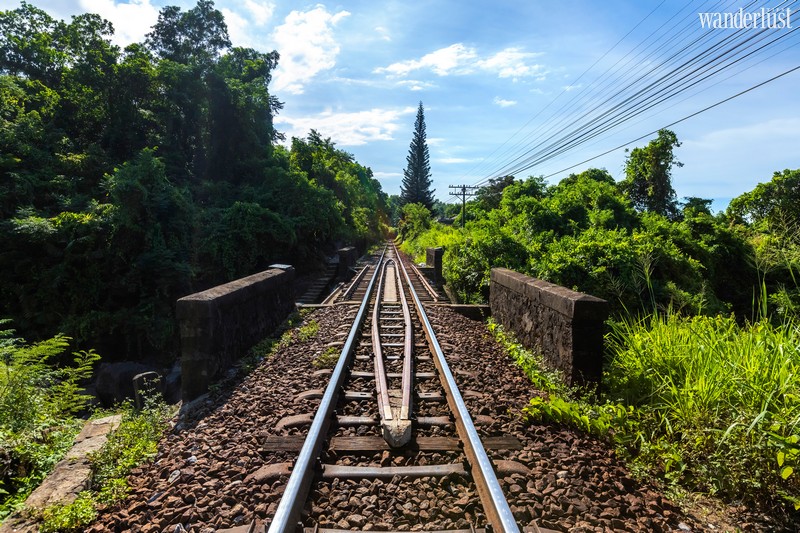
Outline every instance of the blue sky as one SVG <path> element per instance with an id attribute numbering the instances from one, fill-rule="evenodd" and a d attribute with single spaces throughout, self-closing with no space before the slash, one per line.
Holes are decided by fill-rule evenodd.
<path id="1" fill-rule="evenodd" d="M 217 0 L 215 6 L 225 14 L 233 44 L 268 51 L 276 49 L 282 56 L 270 89 L 286 104 L 275 125 L 289 136 L 305 136 L 312 127 L 371 168 L 389 194 L 398 194 L 419 100 L 424 104 L 433 180 L 437 198 L 448 199 L 448 185 L 477 183 L 505 169 L 507 163 L 534 144 L 554 110 L 596 103 L 654 59 L 646 54 L 625 63 L 652 32 L 663 32 L 675 15 L 685 17 L 687 30 L 701 32 L 698 12 L 736 12 L 743 2 L 675 2 L 658 0 L 545 2 L 541 0 L 474 2 L 450 0 L 309 3 L 272 0 Z M 679 195 L 718 199 L 715 207 L 771 178 L 773 171 L 800 168 L 800 70 L 672 128 L 682 143 L 676 154 L 684 166 L 673 171 L 673 184 Z M 782 40 L 779 46 L 729 71 L 732 77 L 719 76 L 587 143 L 516 175 L 554 175 L 547 180 L 554 182 L 569 173 L 559 171 L 657 129 L 800 64 L 800 30 Z M 60 19 L 86 11 L 99 13 L 114 24 L 118 45 L 141 40 L 165 4 L 190 9 L 196 2 L 179 0 L 34 0 L 30 2 Z M 576 172 L 592 166 L 605 168 L 621 180 L 626 153 L 621 149 L 572 169 Z M 660 43 L 678 45 L 684 36 L 664 34 Z M 18 7 L 18 1 L 0 0 L 0 10 Z M 709 39 L 724 39 L 732 30 L 718 29 Z M 570 113 L 562 112 L 555 118 L 571 124 Z M 756 2 L 757 6 L 774 6 L 777 2 Z M 770 30 L 775 37 L 789 28 Z M 613 70 L 619 60 L 628 66 Z M 791 26 L 800 27 L 799 13 Z M 644 146 L 646 138 L 629 146 Z"/>

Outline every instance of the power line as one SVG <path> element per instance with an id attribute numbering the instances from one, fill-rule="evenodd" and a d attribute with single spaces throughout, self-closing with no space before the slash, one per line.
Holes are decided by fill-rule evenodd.
<path id="1" fill-rule="evenodd" d="M 648 93 L 638 92 L 632 98 L 631 103 L 618 104 L 586 122 L 575 127 L 560 137 L 543 146 L 544 141 L 519 156 L 512 162 L 518 164 L 505 167 L 498 174 L 513 174 L 550 159 L 607 131 L 618 125 L 639 115 L 697 85 L 709 78 L 733 66 L 757 52 L 774 44 L 778 38 L 739 58 L 732 57 L 727 59 L 728 63 L 720 64 L 712 64 L 718 61 L 720 56 L 714 58 L 712 63 L 705 64 L 707 71 L 702 77 L 693 79 L 692 76 L 699 68 L 677 79 L 660 78 L 657 85 L 663 85 L 655 91 Z M 668 80 L 670 85 L 664 85 Z"/>
<path id="2" fill-rule="evenodd" d="M 800 69 L 800 65 L 797 66 L 747 89 L 715 103 L 702 109 L 673 122 L 636 138 L 602 153 L 570 166 L 543 177 L 546 179 L 554 176 L 620 149 L 628 145 L 658 133 L 659 130 L 669 128 L 673 126 L 736 98 L 752 91 L 760 87 Z"/>
<path id="3" fill-rule="evenodd" d="M 758 31 L 743 29 L 728 33 L 720 40 L 709 42 L 719 31 L 701 31 L 696 19 L 692 13 L 672 24 L 685 9 L 681 9 L 634 48 L 557 110 L 539 126 L 495 159 L 502 170 L 488 174 L 473 186 L 482 185 L 495 176 L 512 175 L 559 156 L 690 91 L 694 96 L 765 61 L 762 57 L 767 50 L 772 51 L 785 41 L 789 43 L 767 57 L 771 58 L 794 45 L 795 28 L 770 39 L 769 28 Z M 783 73 L 691 114 L 665 127 L 679 123 L 797 70 L 791 69 Z M 502 165 L 498 161 L 537 133 L 541 132 L 537 141 Z M 490 155 L 499 151 L 567 91 L 563 91 Z M 611 76 L 639 58 L 638 66 L 634 68 L 635 76 L 622 77 L 611 83 Z M 797 0 L 784 0 L 766 9 L 775 10 L 782 6 L 791 14 L 796 14 L 798 9 L 791 10 Z M 561 171 L 567 170 L 649 136 L 652 132 Z M 600 101 L 576 114 L 573 110 L 592 97 Z M 630 34 L 631 30 L 600 58 L 605 57 Z M 724 72 L 731 72 L 722 80 L 718 80 L 709 86 L 706 82 L 716 79 Z M 662 2 L 633 28 L 638 27 L 661 6 Z M 598 64 L 599 60 L 577 78 L 576 82 Z M 474 168 L 488 165 L 490 158 L 486 158 Z M 754 0 L 746 4 L 745 9 L 760 3 Z M 721 2 L 716 2 L 708 11 L 713 11 Z M 693 19 L 694 26 L 682 24 Z M 600 81 L 607 77 L 609 81 L 600 86 Z M 654 47 L 647 57 L 641 57 Z M 685 39 L 677 39 L 685 33 Z"/>
<path id="4" fill-rule="evenodd" d="M 633 88 L 639 82 L 666 65 L 661 64 L 653 67 L 646 73 L 627 85 L 581 116 L 579 123 L 568 131 L 563 127 L 555 133 L 537 143 L 505 165 L 501 170 L 490 175 L 478 183 L 483 183 L 493 176 L 513 174 L 556 156 L 585 142 L 641 114 L 724 71 L 733 67 L 792 35 L 795 30 L 784 33 L 749 52 L 746 51 L 769 37 L 764 31 L 755 32 L 743 39 L 736 41 L 730 36 L 684 61 L 631 95 L 624 95 L 626 89 Z M 688 49 L 685 45 L 680 52 L 674 53 L 669 59 L 675 58 L 677 54 Z M 602 105 L 612 105 L 603 111 Z M 615 103 L 615 99 L 628 98 Z M 737 36 L 742 36 L 743 32 L 736 32 Z M 555 137 L 561 131 L 561 137 Z"/>
<path id="5" fill-rule="evenodd" d="M 664 44 L 659 45 L 654 52 L 660 51 L 666 44 L 675 43 L 677 37 L 689 29 L 693 33 L 697 33 L 697 26 L 687 25 L 678 31 L 681 22 L 690 20 L 690 14 L 670 26 L 671 22 L 682 12 L 691 6 L 687 6 L 674 14 L 664 23 L 660 27 L 663 31 L 661 36 L 658 36 L 659 30 L 652 31 L 644 40 L 620 58 L 602 74 L 586 86 L 580 89 L 573 98 L 556 110 L 540 125 L 521 139 L 497 158 L 503 157 L 523 145 L 525 141 L 547 127 L 548 123 L 552 124 L 550 132 L 559 122 L 563 123 L 571 120 L 569 112 L 594 94 L 601 93 L 606 87 L 600 87 L 593 93 L 590 89 L 606 77 L 619 70 L 642 55 L 647 49 L 663 40 Z M 575 80 L 569 86 L 573 86 L 603 59 L 622 43 L 622 41 L 663 5 L 663 1 L 611 48 L 598 60 Z M 507 144 L 535 119 L 558 100 L 562 96 L 568 92 L 566 88 L 559 95 L 535 115 L 496 150 L 490 156 Z M 635 55 L 632 54 L 650 40 L 653 43 Z M 489 157 L 477 166 L 488 166 Z M 636 69 L 641 70 L 648 63 L 643 61 Z M 713 9 L 724 2 L 718 1 L 708 9 Z M 489 181 L 487 176 L 482 182 Z"/>

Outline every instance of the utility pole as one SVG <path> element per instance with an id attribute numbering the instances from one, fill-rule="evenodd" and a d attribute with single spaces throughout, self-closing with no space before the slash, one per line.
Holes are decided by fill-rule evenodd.
<path id="1" fill-rule="evenodd" d="M 460 192 L 450 192 L 449 194 L 456 197 L 461 196 L 462 200 L 462 229 L 465 225 L 466 201 L 467 196 L 474 196 L 476 193 L 472 191 L 481 188 L 476 186 L 458 185 L 450 185 L 449 188 L 452 189 L 460 189 Z"/>

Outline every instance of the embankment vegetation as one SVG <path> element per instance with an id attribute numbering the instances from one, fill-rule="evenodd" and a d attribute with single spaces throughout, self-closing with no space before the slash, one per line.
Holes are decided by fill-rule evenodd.
<path id="1" fill-rule="evenodd" d="M 272 124 L 283 105 L 268 88 L 280 55 L 232 46 L 221 12 L 209 0 L 202 0 L 189 11 L 166 6 L 145 41 L 121 49 L 112 43 L 113 27 L 97 15 L 83 14 L 66 23 L 25 2 L 17 9 L 0 12 L 0 270 L 0 317 L 12 318 L 14 326 L 27 339 L 40 340 L 62 333 L 83 348 L 93 347 L 107 359 L 159 359 L 163 365 L 176 355 L 175 299 L 190 293 L 255 272 L 275 262 L 291 263 L 301 268 L 312 268 L 332 241 L 364 242 L 379 239 L 385 226 L 386 196 L 371 171 L 315 130 L 282 146 L 283 137 Z"/>
<path id="2" fill-rule="evenodd" d="M 275 262 L 294 264 L 299 270 L 316 268 L 337 241 L 362 245 L 381 239 L 387 224 L 386 196 L 371 171 L 314 129 L 304 138 L 286 139 L 272 124 L 283 105 L 269 87 L 280 54 L 233 46 L 222 14 L 210 0 L 201 0 L 190 10 L 166 6 L 144 41 L 121 48 L 112 43 L 113 26 L 95 14 L 83 14 L 61 22 L 29 3 L 0 13 L 0 316 L 0 361 L 0 520 L 17 507 L 70 446 L 88 406 L 79 389 L 98 359 L 146 361 L 167 367 L 179 350 L 174 305 L 177 298 L 258 271 Z M 133 434 L 97 473 L 97 491 L 122 491 L 115 466 L 153 454 L 161 414 L 126 410 Z M 50 512 L 49 522 L 55 529 L 84 517 L 92 508 L 83 497 L 76 506 Z M 157 432 L 145 443 L 145 425 Z M 144 452 L 132 459 L 121 448 Z"/>
<path id="3" fill-rule="evenodd" d="M 425 247 L 444 246 L 444 275 L 451 290 L 466 302 L 486 302 L 491 267 L 506 267 L 608 300 L 613 310 L 608 329 L 604 381 L 596 394 L 567 389 L 538 367 L 535 356 L 510 343 L 510 352 L 549 395 L 531 400 L 527 416 L 576 426 L 615 443 L 637 471 L 658 477 L 675 491 L 690 490 L 789 511 L 800 508 L 800 477 L 796 471 L 800 448 L 800 170 L 781 171 L 754 189 L 734 199 L 725 212 L 712 214 L 709 200 L 688 197 L 679 203 L 670 181 L 670 167 L 677 162 L 673 150 L 680 146 L 674 133 L 663 131 L 647 147 L 634 149 L 628 158 L 625 179 L 617 183 L 604 169 L 589 169 L 550 185 L 537 176 L 521 180 L 510 176 L 493 180 L 467 206 L 465 227 L 461 227 L 460 209 L 449 211 L 453 224 L 437 223 L 422 206 L 405 206 L 399 226 L 403 249 L 422 261 Z"/>

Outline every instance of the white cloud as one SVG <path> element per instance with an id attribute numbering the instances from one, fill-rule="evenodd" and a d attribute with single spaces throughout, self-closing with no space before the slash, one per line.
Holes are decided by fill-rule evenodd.
<path id="1" fill-rule="evenodd" d="M 574 85 L 568 85 L 563 87 L 563 90 L 567 92 L 572 92 L 570 91 L 576 90 L 582 88 L 582 84 L 578 84 Z"/>
<path id="2" fill-rule="evenodd" d="M 403 80 L 399 82 L 398 81 L 398 85 L 407 87 L 410 91 L 419 91 L 436 87 L 436 84 L 429 82 L 418 80 Z"/>
<path id="3" fill-rule="evenodd" d="M 384 27 L 380 26 L 378 26 L 374 28 L 375 33 L 379 35 L 382 40 L 389 42 L 391 42 L 392 39 L 388 29 Z"/>
<path id="4" fill-rule="evenodd" d="M 474 49 L 466 47 L 459 42 L 448 47 L 437 50 L 428 54 L 417 60 L 410 60 L 394 63 L 387 67 L 375 69 L 375 73 L 385 73 L 390 76 L 402 77 L 407 75 L 411 72 L 422 69 L 428 69 L 441 76 L 447 75 L 464 69 L 477 55 Z"/>
<path id="5" fill-rule="evenodd" d="M 481 58 L 476 50 L 461 43 L 456 43 L 445 48 L 439 49 L 423 56 L 419 59 L 413 59 L 394 63 L 386 67 L 376 68 L 374 72 L 380 74 L 385 74 L 390 77 L 404 77 L 417 70 L 429 70 L 440 76 L 470 74 L 481 71 L 495 74 L 500 78 L 507 78 L 518 79 L 524 77 L 535 77 L 542 80 L 546 74 L 542 65 L 530 63 L 530 60 L 542 54 L 526 52 L 518 48 L 507 48 L 485 58 Z"/>
<path id="6" fill-rule="evenodd" d="M 252 18 L 252 22 L 257 26 L 262 26 L 271 20 L 273 14 L 275 9 L 275 3 L 267 1 L 245 0 L 244 7 Z"/>
<path id="7" fill-rule="evenodd" d="M 294 117 L 280 116 L 276 121 L 278 125 L 285 124 L 289 125 L 286 138 L 297 137 L 304 138 L 312 128 L 316 130 L 324 137 L 329 137 L 339 146 L 358 146 L 374 141 L 387 141 L 393 139 L 393 134 L 399 129 L 406 126 L 399 123 L 400 117 L 416 113 L 416 108 L 411 107 L 400 109 L 372 109 L 367 111 L 353 112 L 348 113 L 327 111 L 315 116 Z"/>
<path id="8" fill-rule="evenodd" d="M 305 83 L 321 72 L 334 67 L 340 48 L 334 37 L 333 27 L 344 18 L 351 14 L 345 10 L 334 14 L 328 12 L 324 6 L 318 4 L 314 9 L 307 11 L 292 11 L 286 18 L 284 24 L 275 28 L 272 36 L 280 56 L 279 65 L 275 72 L 273 84 L 275 92 L 286 91 L 293 94 L 303 93 Z"/>
<path id="9" fill-rule="evenodd" d="M 233 46 L 250 46 L 250 40 L 248 36 L 248 28 L 250 24 L 248 20 L 238 12 L 236 12 L 226 8 L 219 9 L 223 14 L 228 30 L 229 35 Z"/>
<path id="10" fill-rule="evenodd" d="M 516 105 L 518 102 L 514 100 L 509 100 L 503 99 L 499 97 L 495 97 L 493 101 L 494 104 L 499 106 L 502 107 L 508 107 Z"/>
<path id="11" fill-rule="evenodd" d="M 752 189 L 757 183 L 770 180 L 773 172 L 800 166 L 800 158 L 797 154 L 796 146 L 800 140 L 800 117 L 789 117 L 722 128 L 702 133 L 693 138 L 687 135 L 676 155 L 685 166 L 674 170 L 673 182 L 680 196 L 731 197 Z"/>
<path id="12" fill-rule="evenodd" d="M 117 45 L 124 46 L 136 42 L 141 42 L 158 19 L 159 8 L 151 4 L 151 0 L 130 0 L 130 3 L 117 3 L 113 0 L 80 0 L 80 8 L 85 11 L 98 14 L 112 23 L 116 32 L 112 40 Z"/>
<path id="13" fill-rule="evenodd" d="M 404 174 L 400 172 L 373 172 L 373 177 L 379 180 L 389 179 L 393 179 L 398 178 L 403 176 Z"/>
<path id="14" fill-rule="evenodd" d="M 515 79 L 523 77 L 535 77 L 543 79 L 544 74 L 542 65 L 534 64 L 529 64 L 529 60 L 542 55 L 535 53 L 525 52 L 517 48 L 507 48 L 483 60 L 477 62 L 478 68 L 495 73 L 501 78 L 511 78 Z"/>

